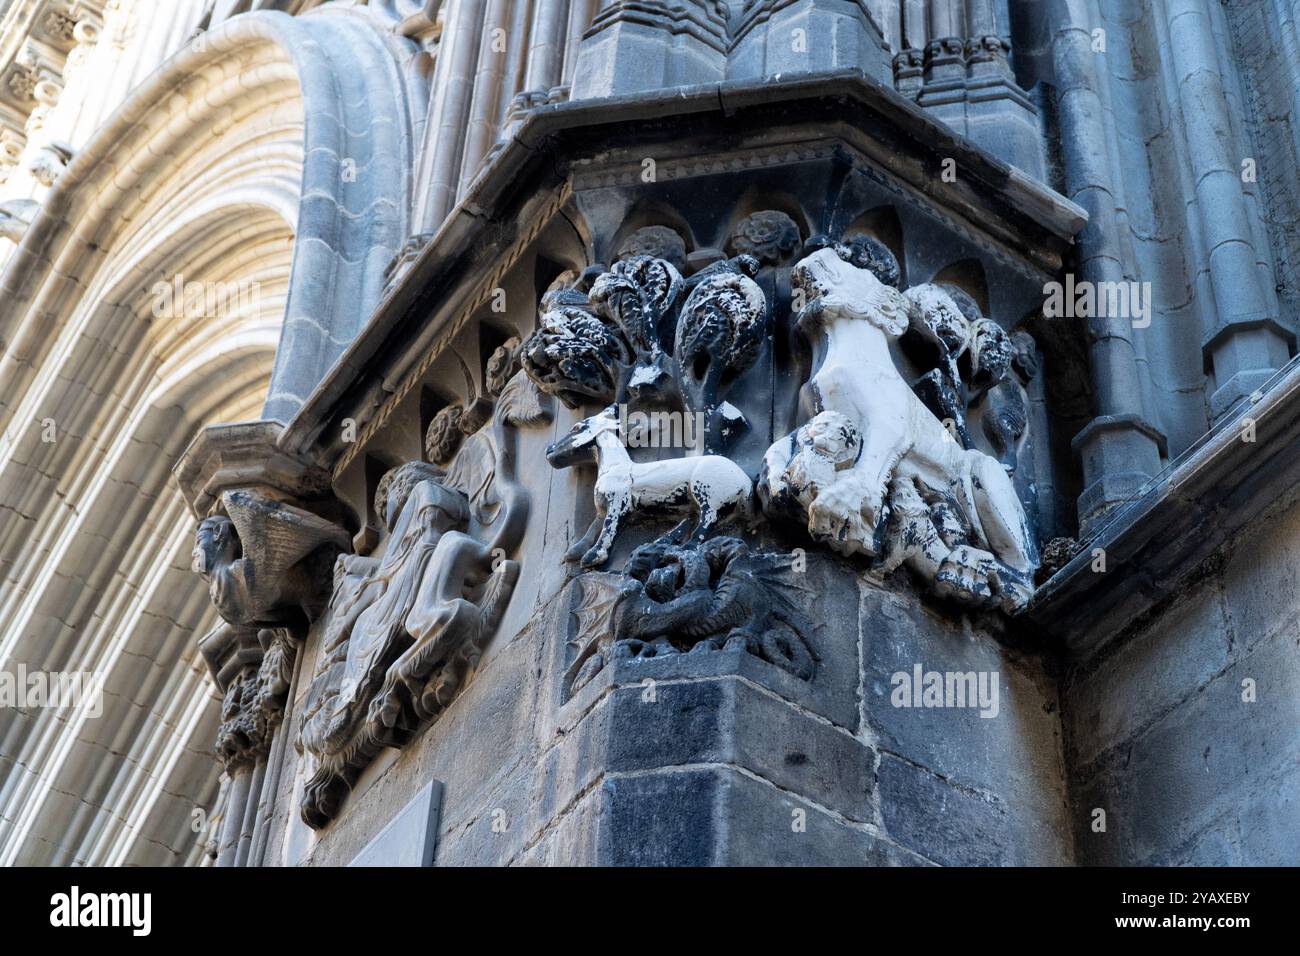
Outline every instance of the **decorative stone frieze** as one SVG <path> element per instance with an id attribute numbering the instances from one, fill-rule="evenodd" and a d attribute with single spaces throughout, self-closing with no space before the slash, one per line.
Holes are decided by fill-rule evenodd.
<path id="1" fill-rule="evenodd" d="M 791 276 L 799 329 L 813 345 L 814 367 L 807 387 L 811 420 L 767 450 L 760 473 L 758 500 L 774 517 L 798 516 L 813 539 L 840 553 L 878 559 L 885 574 L 905 564 L 941 596 L 965 604 L 1019 612 L 1031 597 L 1038 552 L 1011 477 L 1030 411 L 1022 394 L 1012 391 L 982 420 L 999 458 L 978 449 L 966 423 L 968 407 L 1004 383 L 1012 363 L 1011 339 L 962 290 L 954 289 L 965 310 L 941 287 L 922 283 L 903 294 L 893 287 L 901 274 L 891 251 L 870 236 L 839 245 L 816 237 Z M 712 265 L 687 281 L 667 261 L 635 256 L 596 278 L 588 302 L 570 292 L 569 312 L 555 312 L 556 292 L 543 299 L 541 328 L 524 344 L 525 366 L 541 388 L 566 396 L 576 406 L 582 397 L 618 401 L 579 423 L 546 451 L 552 466 L 565 468 L 584 460 L 596 462 L 595 513 L 587 532 L 572 544 L 566 557 L 589 569 L 607 562 L 623 524 L 670 514 L 681 521 L 658 540 L 665 545 L 703 545 L 721 521 L 751 525 L 755 511 L 750 478 L 721 452 L 727 435 L 719 385 L 746 372 L 773 327 L 766 297 L 754 279 L 761 260 L 747 253 Z M 666 408 L 703 422 L 702 454 L 638 463 L 628 451 L 639 446 L 628 409 Z M 783 262 L 799 239 L 790 217 L 770 212 L 748 216 L 732 233 L 731 246 L 759 253 L 769 266 Z M 890 345 L 910 331 L 935 351 L 935 366 L 912 385 L 897 370 Z M 677 327 L 673 361 L 669 364 L 656 332 L 669 320 Z M 695 287 L 678 310 L 682 286 Z M 624 358 L 614 366 L 604 362 L 614 352 Z"/>

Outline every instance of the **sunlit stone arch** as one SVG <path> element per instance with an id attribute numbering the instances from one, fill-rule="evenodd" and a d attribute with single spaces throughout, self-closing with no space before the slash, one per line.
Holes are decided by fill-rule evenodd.
<path id="1" fill-rule="evenodd" d="M 410 144 L 398 40 L 381 38 L 367 19 L 342 12 L 297 20 L 276 13 L 238 17 L 182 51 L 143 84 L 79 153 L 54 187 L 0 281 L 0 669 L 96 671 L 106 679 L 102 717 L 89 719 L 86 710 L 0 709 L 0 863 L 196 863 L 204 840 L 191 829 L 193 812 L 215 803 L 219 767 L 210 753 L 218 707 L 194 644 L 215 619 L 207 594 L 187 568 L 194 524 L 170 472 L 191 436 L 206 423 L 290 415 L 370 313 L 405 228 Z M 158 283 L 185 281 L 257 289 L 216 312 L 158 309 Z"/>

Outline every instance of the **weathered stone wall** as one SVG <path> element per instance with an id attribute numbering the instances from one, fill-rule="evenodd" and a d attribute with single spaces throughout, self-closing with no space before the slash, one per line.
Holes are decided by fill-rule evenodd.
<path id="1" fill-rule="evenodd" d="M 1300 830 L 1295 823 L 1300 790 L 1300 700 L 1294 691 L 1300 681 L 1298 586 L 1300 582 L 1300 507 L 1292 501 L 1279 503 L 1212 560 L 1193 581 L 1130 632 L 1111 642 L 1090 660 L 1075 665 L 1062 684 L 1067 763 L 1071 769 L 1078 862 L 1109 865 L 1294 865 L 1300 857 Z M 1096 808 L 1105 810 L 1105 832 L 1095 832 L 1093 822 Z"/>
<path id="2" fill-rule="evenodd" d="M 824 615 L 812 642 L 820 660 L 815 681 L 804 682 L 738 649 L 615 662 L 567 700 L 563 687 L 572 626 L 573 584 L 538 602 L 539 611 L 514 638 L 500 638 L 466 690 L 434 725 L 400 754 L 389 750 L 362 778 L 336 821 L 314 840 L 304 825 L 293 819 L 277 862 L 340 866 L 355 857 L 429 780 L 444 785 L 435 865 L 561 864 L 648 865 L 924 865 L 1069 864 L 1072 860 L 1055 684 L 1039 659 L 1011 650 L 967 620 L 955 624 L 855 575 L 834 559 L 809 555 L 808 582 Z M 893 707 L 891 676 L 918 663 L 926 670 L 997 673 L 1000 687 L 998 714 L 984 719 L 976 709 Z M 292 764 L 286 768 L 281 806 L 296 812 Z"/>

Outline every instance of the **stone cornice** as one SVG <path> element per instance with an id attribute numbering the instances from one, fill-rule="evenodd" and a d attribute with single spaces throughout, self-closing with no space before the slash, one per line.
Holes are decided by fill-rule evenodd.
<path id="1" fill-rule="evenodd" d="M 195 515 L 201 517 L 211 513 L 225 489 L 254 487 L 285 499 L 312 498 L 323 495 L 329 489 L 328 474 L 288 455 L 275 446 L 283 427 L 282 423 L 273 421 L 256 421 L 242 423 L 213 425 L 205 428 L 195 437 L 174 468 L 177 483 Z"/>
<path id="2" fill-rule="evenodd" d="M 1112 640 L 1121 639 L 1135 620 L 1181 590 L 1188 576 L 1275 502 L 1291 493 L 1300 482 L 1300 366 L 1293 360 L 1253 404 L 1245 404 L 1153 480 L 1144 494 L 1111 513 L 1096 534 L 1084 543 L 1074 558 L 1039 589 L 1026 618 L 1044 638 L 1061 641 L 1072 658 L 1085 659 Z M 1103 550 L 1105 571 L 1093 571 L 1096 548 Z M 1245 440 L 1247 420 L 1253 421 L 1254 441 Z"/>
<path id="3" fill-rule="evenodd" d="M 643 95 L 548 105 L 529 113 L 476 179 L 468 193 L 387 294 L 365 326 L 280 436 L 281 447 L 332 465 L 347 449 L 317 443 L 326 428 L 348 416 L 364 423 L 384 408 L 432 346 L 465 321 L 483 274 L 497 271 L 502 255 L 524 235 L 544 227 L 542 209 L 555 210 L 573 171 L 600 163 L 618 164 L 618 150 L 636 150 L 665 159 L 685 151 L 697 166 L 707 165 L 707 141 L 725 138 L 728 148 L 762 148 L 836 139 L 867 158 L 900 183 L 1052 274 L 1086 221 L 1084 210 L 958 135 L 891 88 L 855 70 L 772 81 L 733 81 Z M 940 174 L 942 159 L 956 160 L 956 182 L 944 183 Z"/>

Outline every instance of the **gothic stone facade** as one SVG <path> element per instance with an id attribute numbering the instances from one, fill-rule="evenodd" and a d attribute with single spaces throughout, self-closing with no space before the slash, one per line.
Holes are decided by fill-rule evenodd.
<path id="1" fill-rule="evenodd" d="M 13 681 L 0 709 L 0 863 L 224 865 L 1055 865 L 1300 863 L 1296 555 L 1300 548 L 1300 372 L 1295 369 L 1299 15 L 1285 0 L 1143 0 L 1138 4 L 1013 0 L 393 0 L 185 0 L 13 0 L 0 6 L 0 426 L 0 666 L 5 674 L 85 675 L 90 692 L 52 706 Z"/>

